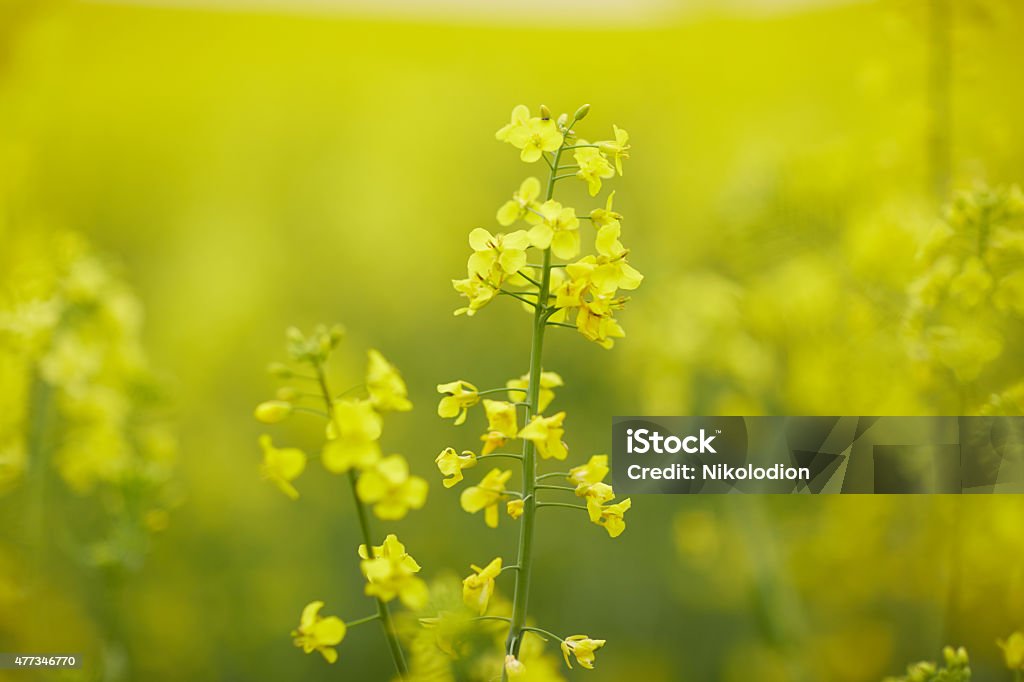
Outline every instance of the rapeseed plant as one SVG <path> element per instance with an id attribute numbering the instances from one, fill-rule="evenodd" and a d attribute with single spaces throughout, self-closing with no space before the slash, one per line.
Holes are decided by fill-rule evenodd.
<path id="1" fill-rule="evenodd" d="M 46 600 L 66 597 L 56 579 L 57 569 L 70 563 L 103 597 L 87 603 L 115 603 L 129 572 L 140 569 L 150 549 L 152 536 L 168 527 L 171 511 L 181 499 L 176 480 L 176 437 L 163 412 L 162 390 L 142 347 L 142 305 L 108 261 L 99 255 L 76 233 L 22 230 L 6 236 L 0 261 L 0 499 L 23 523 L 13 523 L 0 546 L 0 555 L 12 549 L 18 559 L 10 564 L 11 575 L 0 575 L 0 592 L 9 594 L 23 629 L 31 633 L 36 614 L 45 613 Z M 129 675 L 130 665 L 122 639 L 122 615 L 116 608 L 90 608 L 104 647 L 98 665 L 110 680 Z"/>
<path id="2" fill-rule="evenodd" d="M 378 351 L 370 349 L 364 382 L 338 394 L 328 385 L 327 363 L 343 337 L 342 327 L 319 327 L 308 335 L 293 327 L 286 333 L 290 364 L 273 363 L 269 371 L 278 378 L 313 385 L 313 392 L 292 385 L 279 388 L 276 398 L 259 404 L 254 411 L 257 421 L 273 425 L 298 413 L 321 417 L 325 422 L 324 441 L 319 458 L 326 471 L 348 477 L 363 541 L 357 548 L 360 568 L 366 581 L 365 594 L 375 600 L 376 613 L 347 623 L 337 616 L 320 616 L 325 603 L 317 599 L 303 607 L 298 628 L 292 632 L 294 644 L 306 653 L 319 652 L 328 663 L 334 663 L 339 656 L 335 647 L 342 642 L 349 628 L 379 620 L 400 679 L 405 679 L 409 671 L 391 612 L 391 602 L 397 599 L 410 610 L 421 610 L 430 598 L 427 584 L 417 575 L 421 568 L 395 534 L 388 534 L 381 545 L 373 545 L 369 511 L 382 520 L 400 520 L 411 510 L 424 507 L 429 486 L 425 480 L 410 473 L 407 460 L 399 454 L 384 456 L 379 442 L 383 432 L 383 414 L 412 410 L 405 383 L 397 369 Z M 294 483 L 305 470 L 309 457 L 301 448 L 276 448 L 269 435 L 259 437 L 263 453 L 261 474 L 294 501 L 301 496 Z M 312 401 L 322 404 L 322 409 L 306 404 Z"/>
<path id="3" fill-rule="evenodd" d="M 521 490 L 509 489 L 514 470 L 492 466 L 477 484 L 466 487 L 460 497 L 461 508 L 472 515 L 482 511 L 487 527 L 497 528 L 503 511 L 521 525 L 514 561 L 506 562 L 500 557 L 489 558 L 482 567 L 475 565 L 463 582 L 463 599 L 473 618 L 443 613 L 429 624 L 442 630 L 456 618 L 463 626 L 480 621 L 505 623 L 503 678 L 531 679 L 541 671 L 523 663 L 523 647 L 527 632 L 559 643 L 566 665 L 593 668 L 596 653 L 606 642 L 582 634 L 562 636 L 528 624 L 528 606 L 537 516 L 541 509 L 564 508 L 576 510 L 617 538 L 625 529 L 629 498 L 613 503 L 615 491 L 602 481 L 609 472 L 606 455 L 595 455 L 586 463 L 564 471 L 539 472 L 542 461 L 567 461 L 571 452 L 565 441 L 567 411 L 546 413 L 564 379 L 555 372 L 542 369 L 546 331 L 552 327 L 573 328 L 586 339 L 608 349 L 626 333 L 615 317 L 629 299 L 619 293 L 636 289 L 644 278 L 628 261 L 629 250 L 620 242 L 623 216 L 613 209 L 613 192 L 602 205 L 584 215 L 554 198 L 558 182 L 571 179 L 583 181 L 591 198 L 597 195 L 609 179 L 621 174 L 630 150 L 628 133 L 614 126 L 611 140 L 587 142 L 574 129 L 589 113 L 589 104 L 554 119 L 544 105 L 536 117 L 524 105 L 515 106 L 509 123 L 496 132 L 496 138 L 520 150 L 520 160 L 530 164 L 542 161 L 548 170 L 546 183 L 528 176 L 499 208 L 495 219 L 504 228 L 521 227 L 501 234 L 480 227 L 469 232 L 470 253 L 466 278 L 453 280 L 453 286 L 467 301 L 455 314 L 473 316 L 500 296 L 517 300 L 533 317 L 529 372 L 499 387 L 482 390 L 464 379 L 439 384 L 438 415 L 460 425 L 467 421 L 470 409 L 482 403 L 487 424 L 479 453 L 447 447 L 435 458 L 446 488 L 461 483 L 464 471 L 484 460 L 510 459 L 521 467 Z M 515 572 L 511 615 L 495 615 L 489 604 L 497 580 L 507 571 Z M 583 504 L 545 499 L 549 495 L 570 495 Z M 510 452 L 505 446 L 514 439 L 521 442 L 520 452 Z M 579 257 L 584 244 L 593 244 L 593 253 Z M 506 399 L 483 398 L 504 392 Z M 569 484 L 551 484 L 559 478 Z"/>

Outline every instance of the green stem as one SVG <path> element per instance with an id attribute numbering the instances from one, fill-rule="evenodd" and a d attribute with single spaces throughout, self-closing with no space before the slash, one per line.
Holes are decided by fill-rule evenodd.
<path id="1" fill-rule="evenodd" d="M 520 271 L 517 274 L 536 286 L 540 287 L 541 283 L 540 282 L 527 275 L 524 272 Z"/>
<path id="2" fill-rule="evenodd" d="M 557 490 L 575 492 L 576 489 L 571 487 L 566 486 L 550 485 L 536 485 L 535 487 L 536 489 Z"/>
<path id="3" fill-rule="evenodd" d="M 345 624 L 347 628 L 355 627 L 359 625 L 379 619 L 380 617 L 379 613 L 377 613 L 352 621 L 346 622 Z"/>
<path id="4" fill-rule="evenodd" d="M 496 388 L 488 389 L 482 391 L 478 391 L 477 394 L 479 396 L 501 392 L 507 392 L 512 391 L 516 392 L 527 393 L 526 389 L 513 388 L 509 387 L 500 387 Z"/>
<path id="5" fill-rule="evenodd" d="M 329 417 L 326 413 L 320 410 L 305 407 L 301 406 L 293 406 L 292 409 L 294 412 L 308 414 L 313 415 L 324 418 Z"/>
<path id="6" fill-rule="evenodd" d="M 525 440 L 523 446 L 523 512 L 521 521 L 516 564 L 520 567 L 516 574 L 513 602 L 513 610 L 505 646 L 506 653 L 518 657 L 527 620 L 528 600 L 532 569 L 533 545 L 537 506 L 535 491 L 537 480 L 535 447 L 533 441 Z M 543 250 L 543 263 L 541 267 L 541 280 L 534 312 L 527 399 L 528 407 L 528 417 L 538 414 L 543 348 L 551 280 L 551 248 Z M 564 137 L 562 145 L 555 153 L 547 185 L 546 200 L 552 200 L 557 176 L 554 169 L 558 167 L 565 144 Z M 502 679 L 507 681 L 507 671 L 503 669 Z"/>
<path id="7" fill-rule="evenodd" d="M 387 603 L 379 598 L 375 598 L 377 609 L 377 616 L 381 622 L 390 652 L 394 662 L 400 680 L 404 680 L 408 674 L 408 669 Z M 372 557 L 373 547 L 373 538 L 366 509 L 358 497 L 357 488 L 358 479 L 354 469 L 349 469 L 348 477 L 362 535 L 368 556 Z M 334 419 L 333 404 L 330 392 L 322 365 L 316 362 L 315 367 L 317 378 L 325 403 L 329 419 Z"/>
<path id="8" fill-rule="evenodd" d="M 550 473 L 544 474 L 537 477 L 537 481 L 543 480 L 554 477 L 567 477 L 570 475 L 569 472 L 552 472 Z"/>
<path id="9" fill-rule="evenodd" d="M 522 459 L 522 455 L 518 453 L 490 453 L 486 455 L 482 455 L 477 458 L 477 461 L 490 458 L 510 458 L 520 460 Z"/>
<path id="10" fill-rule="evenodd" d="M 587 507 L 580 505 L 571 504 L 567 503 L 555 502 L 544 502 L 536 504 L 539 507 L 557 507 L 581 510 L 587 511 Z"/>
<path id="11" fill-rule="evenodd" d="M 507 295 L 517 299 L 535 308 L 535 310 L 542 310 L 535 302 L 528 299 L 516 293 L 502 289 L 497 292 L 500 294 Z"/>
<path id="12" fill-rule="evenodd" d="M 366 384 L 358 384 L 353 386 L 338 394 L 335 398 L 342 398 L 342 397 L 362 389 L 365 389 Z"/>
<path id="13" fill-rule="evenodd" d="M 29 561 L 31 576 L 28 580 L 30 598 L 38 598 L 38 594 L 43 588 L 43 577 L 50 562 L 49 545 L 52 532 L 47 514 L 49 505 L 48 492 L 50 473 L 50 434 L 54 428 L 51 422 L 53 415 L 52 389 L 34 369 L 30 392 L 29 412 L 30 422 L 27 437 L 28 468 L 27 483 L 30 493 L 27 514 L 28 522 L 25 526 L 29 533 L 26 544 L 31 550 Z M 45 629 L 50 620 L 44 619 L 39 625 Z"/>
<path id="14" fill-rule="evenodd" d="M 524 627 L 524 631 L 532 632 L 542 634 L 552 638 L 560 642 L 563 641 L 563 638 L 553 633 L 542 628 L 535 627 L 531 626 L 526 626 L 528 627 Z"/>

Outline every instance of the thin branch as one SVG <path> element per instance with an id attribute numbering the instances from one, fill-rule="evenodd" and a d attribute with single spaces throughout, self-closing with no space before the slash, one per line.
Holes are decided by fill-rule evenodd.
<path id="1" fill-rule="evenodd" d="M 559 507 L 587 511 L 587 507 L 580 505 L 576 505 L 567 503 L 553 502 L 538 502 L 536 506 L 539 508 L 542 507 Z"/>
<path id="2" fill-rule="evenodd" d="M 560 642 L 564 640 L 561 637 L 544 629 L 531 626 L 524 626 L 523 629 L 525 631 L 532 632 L 536 634 L 546 635 Z M 543 637 L 540 638 L 544 639 L 548 641 Z"/>
<path id="3" fill-rule="evenodd" d="M 522 460 L 522 455 L 513 453 L 487 453 L 489 454 L 478 456 L 478 461 L 490 458 L 510 458 L 520 460 Z"/>
<path id="4" fill-rule="evenodd" d="M 302 406 L 293 406 L 292 408 L 293 412 L 309 414 L 324 418 L 329 420 L 329 417 L 327 413 L 321 410 L 316 409 Z"/>
<path id="5" fill-rule="evenodd" d="M 537 303 L 526 298 L 516 293 L 501 289 L 498 294 L 504 294 L 510 296 L 519 300 L 535 308 L 537 307 Z"/>
<path id="6" fill-rule="evenodd" d="M 375 613 L 375 614 L 359 619 L 352 621 L 346 621 L 345 624 L 348 628 L 350 628 L 366 623 L 371 622 L 380 618 L 380 613 Z"/>

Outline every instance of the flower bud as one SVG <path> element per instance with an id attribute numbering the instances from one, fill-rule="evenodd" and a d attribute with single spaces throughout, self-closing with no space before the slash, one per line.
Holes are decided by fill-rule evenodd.
<path id="1" fill-rule="evenodd" d="M 590 104 L 584 104 L 578 108 L 574 114 L 574 120 L 579 121 L 583 119 L 588 115 L 590 108 Z"/>
<path id="2" fill-rule="evenodd" d="M 300 397 L 300 392 L 296 388 L 289 386 L 282 386 L 276 392 L 276 396 L 279 401 L 292 402 L 296 400 Z"/>
<path id="3" fill-rule="evenodd" d="M 943 650 L 943 654 L 947 667 L 964 666 L 968 665 L 969 661 L 968 655 L 966 649 L 962 646 L 956 649 L 950 646 L 946 646 Z"/>
<path id="4" fill-rule="evenodd" d="M 546 105 L 542 104 L 540 107 L 540 117 L 544 120 L 549 120 L 551 117 L 551 111 Z"/>
<path id="5" fill-rule="evenodd" d="M 515 679 L 525 673 L 526 669 L 523 663 L 511 654 L 505 656 L 505 669 L 507 674 L 510 679 Z"/>
<path id="6" fill-rule="evenodd" d="M 283 363 L 277 362 L 268 364 L 267 368 L 267 372 L 274 377 L 281 379 L 286 379 L 292 377 L 294 373 L 290 367 Z"/>
<path id="7" fill-rule="evenodd" d="M 345 327 L 339 324 L 335 324 L 330 328 L 329 333 L 332 348 L 336 347 L 344 337 L 346 332 Z"/>
<path id="8" fill-rule="evenodd" d="M 291 343 L 295 343 L 297 344 L 305 342 L 305 337 L 301 331 L 296 327 L 292 326 L 287 328 L 286 333 L 286 340 Z"/>
<path id="9" fill-rule="evenodd" d="M 557 120 L 557 124 L 559 128 L 563 130 L 567 127 L 568 123 L 568 114 L 562 112 Z"/>
<path id="10" fill-rule="evenodd" d="M 325 334 L 318 335 L 318 353 L 321 360 L 326 360 L 330 353 L 333 349 L 335 345 L 330 335 Z"/>
<path id="11" fill-rule="evenodd" d="M 263 402 L 257 406 L 254 412 L 255 418 L 259 421 L 268 424 L 272 424 L 280 422 L 289 417 L 293 411 L 293 407 L 291 403 L 280 400 L 272 400 Z"/>

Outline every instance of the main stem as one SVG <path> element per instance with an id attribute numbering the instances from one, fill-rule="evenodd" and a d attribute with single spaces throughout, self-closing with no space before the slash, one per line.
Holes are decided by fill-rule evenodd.
<path id="1" fill-rule="evenodd" d="M 506 653 L 518 657 L 526 624 L 529 589 L 532 569 L 533 542 L 537 507 L 536 494 L 536 453 L 534 443 L 525 439 L 523 453 L 523 494 L 524 506 L 521 523 L 516 564 L 520 567 L 516 574 L 512 616 L 506 644 Z M 527 399 L 528 420 L 538 413 L 540 381 L 541 377 L 544 335 L 548 312 L 547 305 L 550 291 L 551 253 L 549 248 L 544 250 L 541 280 L 534 314 Z M 555 155 L 548 181 L 546 200 L 552 199 L 556 180 L 556 172 L 563 149 L 559 148 Z M 507 671 L 503 668 L 503 680 L 507 680 Z"/>
<path id="2" fill-rule="evenodd" d="M 398 639 L 388 604 L 376 596 L 377 616 L 381 623 L 391 655 L 400 679 L 404 680 L 408 674 L 408 668 L 401 645 Z M 350 469 L 348 474 L 351 490 L 364 543 L 367 549 L 367 556 L 372 558 L 373 542 L 368 515 L 366 509 L 358 497 L 357 488 L 357 476 L 354 470 Z M 325 403 L 329 418 L 333 421 L 334 413 L 332 395 L 327 384 L 326 376 L 321 365 L 318 362 L 315 366 L 317 378 Z"/>

